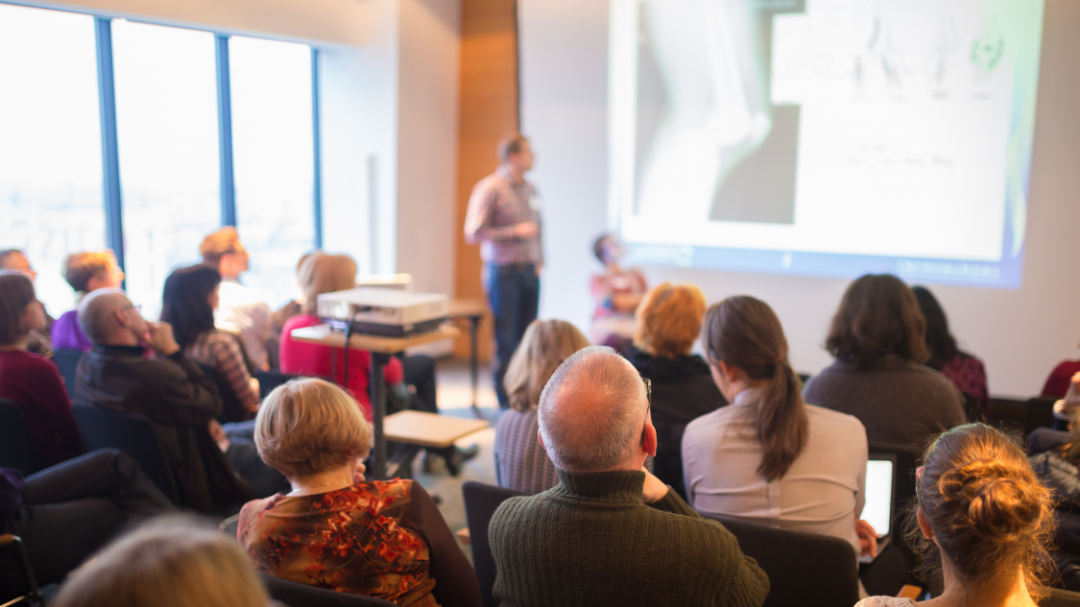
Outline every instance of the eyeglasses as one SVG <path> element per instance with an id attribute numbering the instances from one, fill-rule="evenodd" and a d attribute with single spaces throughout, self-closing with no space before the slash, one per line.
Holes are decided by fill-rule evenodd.
<path id="1" fill-rule="evenodd" d="M 646 430 L 648 424 L 649 416 L 651 412 L 651 396 L 652 392 L 651 387 L 651 380 L 648 378 L 642 378 L 646 389 L 647 401 L 648 402 L 646 415 L 640 440 L 640 443 L 643 447 Z"/>

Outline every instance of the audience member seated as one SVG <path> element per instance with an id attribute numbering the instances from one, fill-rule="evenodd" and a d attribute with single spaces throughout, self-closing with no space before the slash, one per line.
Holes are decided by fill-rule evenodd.
<path id="1" fill-rule="evenodd" d="M 125 454 L 115 450 L 98 450 L 43 470 L 24 479 L 16 469 L 0 468 L 0 533 L 13 533 L 25 542 L 33 572 L 39 585 L 57 583 L 111 538 L 135 521 L 173 509 L 172 504 L 140 470 L 136 462 Z M 0 588 L 21 578 L 21 570 L 11 562 L 0 562 Z"/>
<path id="2" fill-rule="evenodd" d="M 82 453 L 81 441 L 72 414 L 70 397 L 56 366 L 50 359 L 27 350 L 31 331 L 43 330 L 46 325 L 44 308 L 36 298 L 33 283 L 22 271 L 0 271 L 0 397 L 13 401 L 20 407 L 26 419 L 40 458 L 45 465 L 57 464 Z"/>
<path id="3" fill-rule="evenodd" d="M 73 574 L 50 607 L 265 607 L 272 604 L 260 579 L 236 542 L 221 533 L 180 517 L 164 517 L 140 528 L 107 547 L 93 560 Z"/>
<path id="4" fill-rule="evenodd" d="M 561 320 L 535 320 L 527 327 L 520 344 L 510 360 L 504 382 L 511 406 L 501 414 L 496 424 L 495 455 L 500 486 L 531 494 L 539 493 L 555 486 L 558 482 L 555 468 L 538 437 L 537 408 L 542 390 L 558 366 L 572 354 L 590 345 L 586 337 L 572 324 Z"/>
<path id="5" fill-rule="evenodd" d="M 805 401 L 857 417 L 865 427 L 868 440 L 913 446 L 921 450 L 932 435 L 966 422 L 962 395 L 947 377 L 923 364 L 928 358 L 924 339 L 926 323 L 913 292 L 894 275 L 864 275 L 849 285 L 833 321 L 824 347 L 836 358 L 834 363 L 808 382 L 803 393 Z"/>
<path id="6" fill-rule="evenodd" d="M 227 418 L 234 423 L 252 418 L 260 403 L 258 382 L 250 375 L 245 357 L 235 336 L 215 329 L 214 310 L 218 307 L 221 276 L 215 269 L 202 264 L 174 270 L 164 282 L 161 320 L 170 324 L 176 341 L 187 357 L 216 371 Z"/>
<path id="7" fill-rule="evenodd" d="M 759 524 L 834 537 L 849 542 L 857 554 L 876 556 L 876 530 L 859 518 L 866 500 L 865 479 L 868 454 L 866 431 L 857 418 L 802 402 L 799 379 L 787 361 L 788 347 L 779 319 L 766 303 L 748 296 L 735 296 L 711 307 L 705 316 L 705 348 L 718 388 L 732 404 L 689 423 L 682 444 L 689 502 L 698 512 L 732 517 Z"/>
<path id="8" fill-rule="evenodd" d="M 29 334 L 27 342 L 27 351 L 51 358 L 53 349 L 51 341 L 51 328 L 55 320 L 45 310 L 45 327 L 41 329 L 32 329 Z M 0 270 L 18 271 L 26 275 L 34 283 L 37 274 L 33 269 L 25 253 L 18 249 L 0 250 Z"/>
<path id="9" fill-rule="evenodd" d="M 102 289 L 88 295 L 79 305 L 79 321 L 85 333 L 95 345 L 80 361 L 77 370 L 75 405 L 140 415 L 152 422 L 159 440 L 163 443 L 184 506 L 206 512 L 219 512 L 256 497 L 271 495 L 289 485 L 281 475 L 261 462 L 254 445 L 230 442 L 215 419 L 222 412 L 222 402 L 216 388 L 177 344 L 169 324 L 146 322 L 122 290 Z M 143 344 L 152 349 L 159 358 L 151 360 L 143 357 Z"/>
<path id="10" fill-rule="evenodd" d="M 1065 360 L 1058 364 L 1051 373 L 1047 379 L 1041 391 L 1042 395 L 1060 398 L 1064 397 L 1069 388 L 1070 381 L 1076 374 L 1080 373 L 1080 360 Z"/>
<path id="11" fill-rule="evenodd" d="M 926 287 L 918 286 L 912 288 L 926 322 L 926 333 L 925 340 L 930 357 L 926 365 L 942 373 L 953 382 L 962 393 L 975 397 L 978 401 L 984 417 L 988 419 L 990 402 L 985 369 L 983 362 L 973 355 L 960 350 L 955 339 L 950 331 L 947 318 L 943 309 L 935 297 Z"/>
<path id="12" fill-rule="evenodd" d="M 631 346 L 635 328 L 634 312 L 648 288 L 646 280 L 642 272 L 636 268 L 627 270 L 620 267 L 619 262 L 623 254 L 621 245 L 615 236 L 605 233 L 594 242 L 593 249 L 594 255 L 604 266 L 604 273 L 591 277 L 590 289 L 595 305 L 590 336 L 593 343 L 612 347 L 621 352 Z"/>
<path id="13" fill-rule="evenodd" d="M 219 296 L 220 300 L 215 316 L 218 328 L 239 334 L 243 340 L 246 352 L 257 370 L 268 370 L 267 342 L 271 337 L 271 309 L 260 292 L 239 282 L 239 275 L 249 269 L 250 254 L 242 245 L 235 227 L 226 226 L 205 237 L 200 247 L 203 263 L 218 270 L 222 278 Z"/>
<path id="14" fill-rule="evenodd" d="M 111 250 L 76 253 L 68 256 L 65 262 L 63 273 L 66 280 L 75 292 L 79 300 L 87 294 L 101 288 L 121 288 L 125 276 L 123 271 L 118 267 L 115 256 Z M 51 329 L 51 337 L 54 349 L 75 349 L 85 351 L 89 350 L 92 344 L 82 331 L 77 320 L 77 310 L 71 310 L 61 315 L 54 323 Z"/>
<path id="15" fill-rule="evenodd" d="M 753 560 L 743 555 L 734 536 L 718 523 L 702 518 L 672 490 L 643 468 L 646 457 L 656 452 L 657 435 L 651 421 L 645 382 L 625 359 L 609 348 L 594 345 L 570 356 L 554 373 L 541 395 L 538 410 L 540 437 L 557 469 L 559 486 L 535 496 L 510 498 L 496 510 L 489 527 L 491 550 L 497 566 L 493 597 L 507 607 L 534 605 L 704 605 L 747 606 L 762 605 L 770 587 L 767 577 Z"/>
<path id="16" fill-rule="evenodd" d="M 409 606 L 480 605 L 480 588 L 475 574 L 429 494 L 413 480 L 365 481 L 363 463 L 372 445 L 372 431 L 354 400 L 341 389 L 321 379 L 292 380 L 271 392 L 257 416 L 255 439 L 262 459 L 288 477 L 293 491 L 249 503 L 241 510 L 237 535 L 260 571 L 283 579 L 337 591 L 376 597 Z"/>
<path id="17" fill-rule="evenodd" d="M 945 432 L 931 446 L 917 475 L 917 508 L 914 512 L 911 537 L 918 542 L 924 558 L 924 566 L 944 582 L 944 592 L 926 603 L 889 597 L 871 597 L 860 602 L 856 607 L 911 607 L 918 605 L 941 607 L 998 606 L 1036 606 L 1043 597 L 1047 559 L 1046 545 L 1053 528 L 1053 506 L 1049 492 L 1040 485 L 1020 448 L 1001 432 L 983 424 L 968 424 Z"/>
<path id="18" fill-rule="evenodd" d="M 686 500 L 681 451 L 683 434 L 689 422 L 728 403 L 713 381 L 708 364 L 698 355 L 690 353 L 699 333 L 706 306 L 704 296 L 696 286 L 664 283 L 648 293 L 637 311 L 637 328 L 633 348 L 624 354 L 641 375 L 651 381 L 651 415 L 658 437 L 657 453 L 654 462 L 654 472 L 659 479 L 676 490 Z"/>
<path id="19" fill-rule="evenodd" d="M 286 322 L 293 317 L 303 313 L 302 306 L 302 299 L 290 301 L 280 308 L 273 312 L 271 321 L 273 334 L 277 339 L 279 343 Z M 296 266 L 296 276 L 297 284 L 300 285 L 300 272 L 305 261 L 312 255 L 316 253 L 321 253 L 321 250 L 315 250 L 300 257 Z"/>
<path id="20" fill-rule="evenodd" d="M 1069 590 L 1080 591 L 1080 430 L 1074 420 L 1071 433 L 1040 428 L 1029 437 L 1029 448 L 1036 452 L 1029 459 L 1036 474 L 1045 486 L 1053 492 L 1056 508 L 1057 525 L 1053 556 L 1063 585 Z M 1070 395 L 1075 394 L 1075 388 L 1070 388 Z"/>

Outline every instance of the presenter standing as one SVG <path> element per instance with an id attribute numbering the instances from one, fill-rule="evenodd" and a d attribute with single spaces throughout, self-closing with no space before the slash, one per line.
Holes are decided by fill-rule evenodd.
<path id="1" fill-rule="evenodd" d="M 498 153 L 501 164 L 495 172 L 481 180 L 474 188 L 470 199 L 464 227 L 466 241 L 470 244 L 481 243 L 481 257 L 484 262 L 483 279 L 495 321 L 496 355 L 494 374 L 495 387 L 500 407 L 507 408 L 509 404 L 503 381 L 509 361 L 529 324 L 537 317 L 539 294 L 539 276 L 543 263 L 541 232 L 540 203 L 535 187 L 523 177 L 532 167 L 534 159 L 529 142 L 522 134 L 514 132 L 506 136 L 499 144 Z"/>

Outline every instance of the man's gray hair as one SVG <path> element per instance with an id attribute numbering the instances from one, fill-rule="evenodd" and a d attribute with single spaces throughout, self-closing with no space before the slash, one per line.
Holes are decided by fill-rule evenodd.
<path id="1" fill-rule="evenodd" d="M 118 325 L 113 312 L 131 303 L 123 289 L 103 288 L 94 291 L 86 295 L 80 302 L 77 309 L 77 316 L 78 322 L 84 333 L 93 343 L 98 344 L 106 340 Z"/>
<path id="2" fill-rule="evenodd" d="M 565 360 L 556 370 L 541 393 L 538 409 L 539 428 L 547 453 L 556 467 L 573 472 L 592 472 L 612 469 L 627 459 L 640 444 L 640 436 L 644 427 L 647 402 L 644 383 L 633 366 L 611 348 L 603 346 L 591 346 L 578 351 Z"/>

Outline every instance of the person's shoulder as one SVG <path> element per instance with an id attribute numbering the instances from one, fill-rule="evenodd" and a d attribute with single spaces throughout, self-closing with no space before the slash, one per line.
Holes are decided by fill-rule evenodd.
<path id="1" fill-rule="evenodd" d="M 293 316 L 284 322 L 283 329 L 283 335 L 294 329 L 310 327 L 319 324 L 319 320 L 318 317 L 312 314 L 303 313 Z"/>
<path id="2" fill-rule="evenodd" d="M 719 427 L 725 426 L 730 423 L 738 411 L 738 407 L 734 407 L 730 406 L 721 407 L 711 412 L 696 418 L 687 424 L 684 437 L 688 437 L 702 432 L 706 433 L 711 442 L 716 440 L 715 430 Z"/>
<path id="3" fill-rule="evenodd" d="M 54 362 L 49 358 L 40 354 L 23 350 L 11 350 L 0 353 L 0 364 L 13 370 L 17 369 L 20 374 L 28 374 L 34 378 L 38 378 L 43 375 L 52 376 L 58 376 L 59 372 Z"/>
<path id="4" fill-rule="evenodd" d="M 827 408 L 812 404 L 806 403 L 806 412 L 812 423 L 834 426 L 852 430 L 859 429 L 865 432 L 864 424 L 855 416 Z"/>
<path id="5" fill-rule="evenodd" d="M 361 492 L 365 492 L 372 496 L 377 497 L 380 502 L 384 502 L 388 498 L 400 498 L 412 495 L 413 490 L 417 485 L 410 479 L 404 479 L 396 478 L 383 481 L 376 480 L 359 483 L 352 486 L 352 489 Z"/>
<path id="6" fill-rule="evenodd" d="M 546 491 L 529 497 L 524 495 L 511 497 L 504 500 L 495 511 L 491 520 L 491 530 L 509 525 L 514 525 L 519 519 L 528 519 L 533 520 L 544 515 L 536 511 L 551 500 Z"/>
<path id="7" fill-rule="evenodd" d="M 854 607 L 915 607 L 916 603 L 910 599 L 884 596 L 873 596 L 864 599 L 857 603 Z"/>

